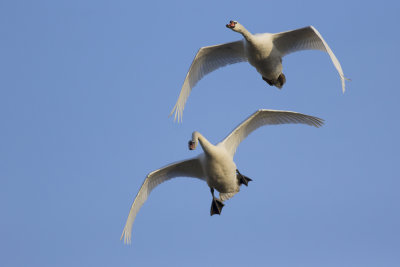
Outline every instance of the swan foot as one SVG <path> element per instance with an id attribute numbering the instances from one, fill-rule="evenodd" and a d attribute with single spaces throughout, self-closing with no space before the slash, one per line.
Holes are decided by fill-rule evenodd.
<path id="1" fill-rule="evenodd" d="M 220 215 L 223 207 L 224 206 L 223 202 L 218 199 L 214 196 L 214 188 L 211 188 L 211 192 L 213 197 L 212 204 L 211 202 L 210 216 L 216 214 Z"/>
<path id="2" fill-rule="evenodd" d="M 276 88 L 277 86 L 280 90 L 285 83 L 286 81 L 286 78 L 284 74 L 282 73 L 281 73 L 278 78 L 277 83 L 275 84 Z"/>
<path id="3" fill-rule="evenodd" d="M 247 186 L 248 186 L 248 182 L 252 181 L 252 179 L 248 178 L 249 177 L 242 175 L 236 168 L 238 183 L 239 181 L 239 186 L 243 184 Z"/>
<path id="4" fill-rule="evenodd" d="M 263 80 L 267 82 L 270 86 L 273 86 L 275 84 L 270 80 L 269 80 L 264 77 L 262 77 Z"/>
<path id="5" fill-rule="evenodd" d="M 272 80 L 268 80 L 267 78 L 263 77 L 261 78 L 265 81 L 271 86 L 275 86 L 279 89 L 281 89 L 285 83 L 286 82 L 286 78 L 284 74 L 282 72 L 278 77 L 278 79 L 274 81 Z"/>
<path id="6" fill-rule="evenodd" d="M 224 205 L 219 199 L 215 198 L 214 197 L 211 205 L 210 216 L 211 214 L 211 216 L 215 214 L 216 214 L 220 215 L 223 207 Z"/>

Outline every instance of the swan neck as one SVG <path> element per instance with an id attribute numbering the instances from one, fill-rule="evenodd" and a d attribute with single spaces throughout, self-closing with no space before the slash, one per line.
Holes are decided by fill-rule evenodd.
<path id="1" fill-rule="evenodd" d="M 195 137 L 199 142 L 202 147 L 203 151 L 207 154 L 210 154 L 213 147 L 213 145 L 202 135 L 198 132 L 195 132 Z"/>
<path id="2" fill-rule="evenodd" d="M 247 41 L 250 42 L 252 41 L 253 36 L 247 29 L 242 26 L 241 25 L 240 32 Z"/>

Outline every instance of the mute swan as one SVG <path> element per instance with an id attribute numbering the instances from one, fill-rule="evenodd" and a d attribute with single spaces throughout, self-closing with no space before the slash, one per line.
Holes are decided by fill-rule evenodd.
<path id="1" fill-rule="evenodd" d="M 243 35 L 243 40 L 200 48 L 197 53 L 186 76 L 177 101 L 169 116 L 171 116 L 175 111 L 174 120 L 182 121 L 183 110 L 188 97 L 192 89 L 197 83 L 201 79 L 209 73 L 221 67 L 231 64 L 247 61 L 261 74 L 263 80 L 270 85 L 281 89 L 286 80 L 285 76 L 282 72 L 282 57 L 294 52 L 302 50 L 320 50 L 328 53 L 335 67 L 340 75 L 343 93 L 345 92 L 345 79 L 340 63 L 328 45 L 317 30 L 312 26 L 302 28 L 290 31 L 272 34 L 273 33 L 252 34 L 242 25 L 236 21 L 231 21 L 226 27 Z"/>
<path id="2" fill-rule="evenodd" d="M 210 214 L 220 214 L 223 206 L 223 201 L 232 197 L 238 192 L 241 184 L 247 185 L 251 179 L 241 174 L 237 169 L 236 165 L 233 160 L 234 155 L 239 144 L 243 140 L 252 132 L 263 125 L 270 125 L 296 123 L 306 124 L 312 126 L 319 127 L 323 125 L 323 120 L 315 117 L 289 111 L 267 110 L 262 109 L 257 111 L 249 117 L 238 126 L 222 141 L 215 146 L 198 132 L 193 132 L 192 138 L 189 142 L 189 149 L 194 150 L 199 142 L 204 152 L 197 157 L 170 164 L 148 174 L 143 183 L 132 205 L 124 228 L 121 237 L 125 243 L 131 243 L 131 237 L 132 225 L 139 210 L 148 197 L 152 190 L 158 185 L 163 182 L 176 177 L 194 177 L 205 181 L 210 188 L 213 199 Z M 214 195 L 214 189 L 219 190 L 219 200 Z"/>

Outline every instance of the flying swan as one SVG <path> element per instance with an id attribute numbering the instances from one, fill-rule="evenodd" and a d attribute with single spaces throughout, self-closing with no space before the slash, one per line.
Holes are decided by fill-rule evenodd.
<path id="1" fill-rule="evenodd" d="M 252 132 L 261 126 L 268 125 L 287 124 L 291 123 L 298 124 L 306 124 L 312 126 L 319 127 L 323 125 L 323 120 L 319 118 L 299 113 L 288 111 L 270 110 L 262 109 L 257 111 L 249 117 L 238 126 L 222 141 L 215 146 L 197 131 L 193 132 L 192 137 L 188 144 L 190 150 L 195 150 L 199 142 L 203 150 L 203 153 L 194 158 L 173 163 L 152 172 L 147 175 L 132 205 L 124 228 L 120 239 L 124 238 L 124 243 L 131 243 L 131 236 L 132 226 L 139 210 L 155 187 L 163 182 L 176 177 L 192 177 L 200 179 L 206 182 L 210 188 L 212 200 L 210 215 L 220 214 L 223 206 L 223 201 L 227 200 L 239 192 L 241 183 L 247 185 L 251 179 L 241 174 L 238 170 L 233 160 L 234 155 L 239 144 Z M 219 198 L 214 197 L 214 190 L 219 191 Z"/>
<path id="2" fill-rule="evenodd" d="M 349 80 L 344 75 L 340 63 L 328 45 L 317 30 L 312 26 L 302 28 L 290 31 L 272 34 L 273 33 L 252 34 L 242 25 L 236 21 L 231 21 L 226 27 L 243 35 L 243 40 L 200 48 L 197 53 L 186 76 L 177 101 L 170 114 L 170 116 L 175 112 L 174 120 L 182 121 L 183 110 L 188 97 L 193 87 L 207 74 L 221 67 L 231 64 L 248 61 L 261 75 L 263 80 L 267 82 L 270 86 L 275 86 L 281 89 L 286 80 L 285 76 L 282 72 L 282 57 L 294 52 L 302 50 L 320 50 L 328 53 L 341 78 L 342 90 L 344 94 L 345 90 L 345 80 Z"/>

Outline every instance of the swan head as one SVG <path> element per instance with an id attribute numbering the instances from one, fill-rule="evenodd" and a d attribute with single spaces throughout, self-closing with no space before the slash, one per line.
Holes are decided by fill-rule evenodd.
<path id="1" fill-rule="evenodd" d="M 197 145 L 197 142 L 190 140 L 189 140 L 188 144 L 189 150 L 195 150 Z"/>
<path id="2" fill-rule="evenodd" d="M 236 21 L 231 20 L 228 25 L 227 23 L 226 26 L 226 27 L 234 31 L 239 32 L 240 32 L 242 28 L 241 24 L 240 24 Z"/>
<path id="3" fill-rule="evenodd" d="M 188 144 L 189 150 L 195 150 L 198 144 L 198 132 L 193 132 L 192 134 L 192 138 L 193 139 L 189 140 Z"/>

